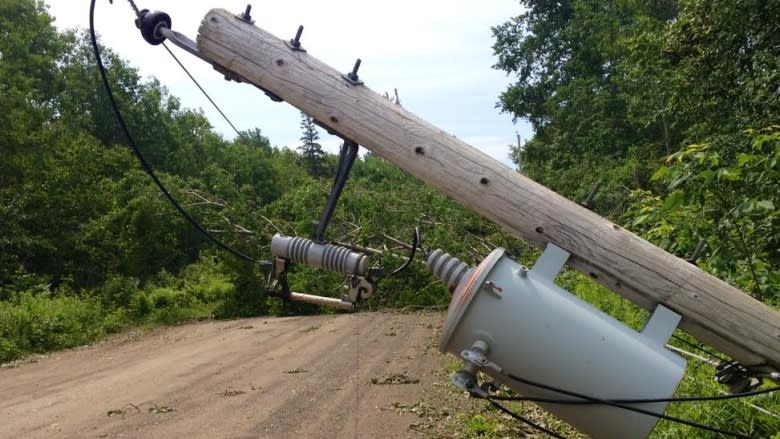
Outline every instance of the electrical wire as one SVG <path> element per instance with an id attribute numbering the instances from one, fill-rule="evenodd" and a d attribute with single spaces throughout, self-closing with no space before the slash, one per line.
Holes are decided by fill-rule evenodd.
<path id="1" fill-rule="evenodd" d="M 695 359 L 711 366 L 716 367 L 721 363 L 712 359 L 704 357 L 694 353 L 687 351 L 683 349 L 667 343 L 665 346 L 668 349 L 684 356 Z"/>
<path id="2" fill-rule="evenodd" d="M 535 423 L 529 419 L 526 418 L 508 409 L 497 402 L 491 397 L 485 398 L 490 402 L 492 406 L 515 419 L 528 425 L 553 437 L 557 439 L 567 439 L 566 437 Z"/>
<path id="3" fill-rule="evenodd" d="M 241 252 L 216 238 L 186 212 L 178 202 L 165 187 L 155 173 L 153 169 L 138 147 L 123 117 L 113 94 L 97 41 L 94 22 L 94 15 L 96 0 L 91 0 L 89 20 L 91 41 L 98 68 L 112 108 L 123 131 L 130 145 L 141 164 L 144 169 L 168 200 L 187 221 L 204 236 L 221 248 L 239 258 L 249 262 L 255 262 L 255 259 Z"/>
<path id="4" fill-rule="evenodd" d="M 163 41 L 162 45 L 170 55 L 187 75 L 202 93 L 237 134 L 239 137 L 241 133 L 221 109 L 200 84 Z M 142 15 L 141 11 L 135 3 L 134 0 L 128 0 L 129 3 L 137 18 L 140 19 Z"/>
<path id="5" fill-rule="evenodd" d="M 725 363 L 729 361 L 728 359 L 720 355 L 711 352 L 673 333 L 672 337 L 698 351 L 706 354 L 713 358 Z"/>
<path id="6" fill-rule="evenodd" d="M 687 356 L 691 358 L 711 366 L 717 367 L 719 363 L 715 361 L 684 350 L 680 348 L 667 344 L 666 347 L 682 355 Z M 745 400 L 744 403 L 751 408 L 761 413 L 772 417 L 780 420 L 780 415 L 777 414 L 763 407 L 761 407 L 749 401 Z M 697 381 L 691 377 L 689 377 L 693 382 Z M 722 395 L 726 395 L 726 392 L 721 392 Z"/>
<path id="7" fill-rule="evenodd" d="M 616 403 L 625 404 L 636 404 L 666 402 L 674 403 L 681 402 L 691 402 L 712 401 L 731 400 L 771 393 L 780 390 L 779 386 L 770 388 L 747 392 L 723 395 L 697 396 L 662 398 L 628 399 L 614 399 L 608 400 Z M 492 396 L 493 399 L 504 401 L 522 401 L 537 402 L 566 405 L 587 405 L 602 404 L 602 403 L 584 399 L 582 400 L 564 400 L 549 398 L 528 397 L 520 396 Z"/>
<path id="8" fill-rule="evenodd" d="M 165 49 L 176 62 L 192 81 L 208 100 L 235 132 L 239 137 L 241 133 L 221 109 L 183 64 L 163 41 L 162 45 Z"/>
<path id="9" fill-rule="evenodd" d="M 140 17 L 141 13 L 139 9 L 135 3 L 134 0 L 128 0 L 128 1 L 130 5 L 137 17 Z M 113 3 L 113 0 L 110 0 L 111 3 Z"/>
<path id="10" fill-rule="evenodd" d="M 703 430 L 712 432 L 741 439 L 753 439 L 752 437 L 738 433 L 725 430 L 684 419 L 675 417 L 628 405 L 623 404 L 610 400 L 602 399 L 544 384 L 519 377 L 510 373 L 503 373 L 506 377 L 523 384 L 586 400 L 638 413 L 673 422 Z"/>

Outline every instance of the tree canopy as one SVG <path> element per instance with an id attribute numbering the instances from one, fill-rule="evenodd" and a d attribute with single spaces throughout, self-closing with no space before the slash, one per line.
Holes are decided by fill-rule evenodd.
<path id="1" fill-rule="evenodd" d="M 717 137 L 730 136 L 734 144 L 740 143 L 741 132 L 747 128 L 760 129 L 778 122 L 778 14 L 777 3 L 758 1 L 624 1 L 606 2 L 572 0 L 560 2 L 522 1 L 526 12 L 494 29 L 497 67 L 516 79 L 500 97 L 500 109 L 531 122 L 536 133 L 522 151 L 526 174 L 571 197 L 583 197 L 595 179 L 606 180 L 602 198 L 602 213 L 616 215 L 625 208 L 625 188 L 651 188 L 651 177 L 661 158 L 691 143 L 701 143 Z"/>
<path id="2" fill-rule="evenodd" d="M 755 0 L 611 1 L 572 0 L 557 2 L 526 0 L 524 13 L 494 28 L 497 67 L 516 79 L 500 97 L 499 108 L 533 124 L 535 136 L 513 154 L 531 177 L 576 200 L 582 200 L 597 179 L 605 183 L 596 201 L 599 213 L 629 222 L 667 249 L 681 256 L 688 256 L 701 238 L 709 243 L 704 264 L 722 277 L 733 279 L 741 287 L 763 298 L 768 290 L 777 298 L 779 267 L 776 212 L 778 198 L 774 135 L 780 122 L 780 26 L 780 3 Z M 653 204 L 656 199 L 666 207 L 651 217 L 647 215 Z"/>

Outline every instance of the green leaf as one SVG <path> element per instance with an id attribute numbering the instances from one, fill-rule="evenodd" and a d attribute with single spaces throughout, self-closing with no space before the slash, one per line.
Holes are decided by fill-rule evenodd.
<path id="1" fill-rule="evenodd" d="M 737 163 L 739 167 L 743 167 L 746 163 L 752 160 L 753 156 L 749 154 L 744 153 L 740 153 L 737 158 Z"/>
<path id="2" fill-rule="evenodd" d="M 651 180 L 652 181 L 656 181 L 662 178 L 669 173 L 670 169 L 670 168 L 666 166 L 662 166 L 652 175 Z"/>
<path id="3" fill-rule="evenodd" d="M 683 183 L 689 178 L 689 174 L 684 174 L 677 177 L 670 183 L 669 188 L 669 189 L 673 189 Z"/>
<path id="4" fill-rule="evenodd" d="M 740 173 L 738 170 L 730 168 L 723 168 L 718 171 L 718 176 L 726 180 L 731 181 L 735 181 L 740 179 Z"/>
<path id="5" fill-rule="evenodd" d="M 769 200 L 761 200 L 757 202 L 756 203 L 756 207 L 762 209 L 766 210 L 770 210 L 770 211 L 775 209 L 773 202 Z"/>
<path id="6" fill-rule="evenodd" d="M 641 215 L 634 219 L 633 223 L 632 221 L 632 226 L 635 227 L 645 222 L 649 216 L 650 215 L 644 214 L 646 215 Z"/>
<path id="7" fill-rule="evenodd" d="M 682 191 L 674 191 L 668 195 L 664 203 L 662 210 L 665 212 L 672 212 L 677 210 L 683 203 L 684 199 L 684 195 Z"/>

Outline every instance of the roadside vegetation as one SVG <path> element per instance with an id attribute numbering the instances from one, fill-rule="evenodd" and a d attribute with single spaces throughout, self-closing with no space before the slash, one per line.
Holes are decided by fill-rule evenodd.
<path id="1" fill-rule="evenodd" d="M 780 6 L 773 2 L 702 0 L 639 2 L 599 2 L 592 0 L 549 2 L 523 0 L 517 16 L 494 28 L 497 68 L 506 71 L 514 81 L 500 98 L 500 109 L 532 123 L 535 137 L 509 152 L 523 173 L 577 202 L 583 200 L 596 180 L 604 182 L 593 209 L 679 257 L 689 257 L 701 240 L 705 246 L 696 264 L 769 305 L 780 306 L 780 77 Z M 137 164 L 111 112 L 83 31 L 57 32 L 43 3 L 33 0 L 0 0 L 0 196 L 0 364 L 29 355 L 86 344 L 126 328 L 173 324 L 194 319 L 331 312 L 270 297 L 263 288 L 267 275 L 260 264 L 248 264 L 216 249 L 180 218 Z M 276 146 L 256 128 L 228 141 L 215 133 L 201 112 L 185 108 L 154 78 L 144 78 L 109 48 L 104 48 L 110 79 L 137 142 L 170 191 L 194 217 L 216 236 L 257 260 L 269 259 L 268 245 L 274 233 L 309 236 L 329 193 L 338 158 L 319 149 L 317 128 L 304 118 L 302 144 Z M 531 265 L 539 252 L 371 153 L 356 161 L 327 238 L 383 251 L 373 259 L 384 267 L 400 266 L 414 227 L 420 227 L 424 248 L 442 248 L 473 265 L 499 246 Z M 758 437 L 780 438 L 780 420 L 740 401 L 673 405 L 667 413 Z M 450 293 L 417 263 L 402 276 L 383 280 L 366 309 L 447 305 Z M 647 313 L 575 272 L 565 272 L 559 283 L 629 325 L 640 327 Z M 290 275 L 292 290 L 337 297 L 342 278 L 301 266 Z M 504 437 L 507 418 L 488 409 L 457 424 L 462 437 Z M 692 359 L 679 395 L 718 394 L 712 367 Z M 662 421 L 652 438 L 718 437 Z M 780 414 L 780 397 L 771 394 L 748 401 Z"/>

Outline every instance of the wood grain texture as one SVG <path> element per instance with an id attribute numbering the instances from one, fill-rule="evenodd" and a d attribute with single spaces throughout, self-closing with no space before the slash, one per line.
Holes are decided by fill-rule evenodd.
<path id="1" fill-rule="evenodd" d="M 569 264 L 609 288 L 649 310 L 661 303 L 683 316 L 681 327 L 696 337 L 746 365 L 766 363 L 780 370 L 780 314 L 739 290 L 649 243 L 628 231 L 512 170 L 492 158 L 394 104 L 363 85 L 354 86 L 344 79 L 341 72 L 323 63 L 308 53 L 292 51 L 284 41 L 259 28 L 238 20 L 229 11 L 211 10 L 203 20 L 197 40 L 199 51 L 218 66 L 236 73 L 243 80 L 269 91 L 341 134 L 351 139 L 508 230 L 539 246 L 551 242 L 573 254 Z"/>

